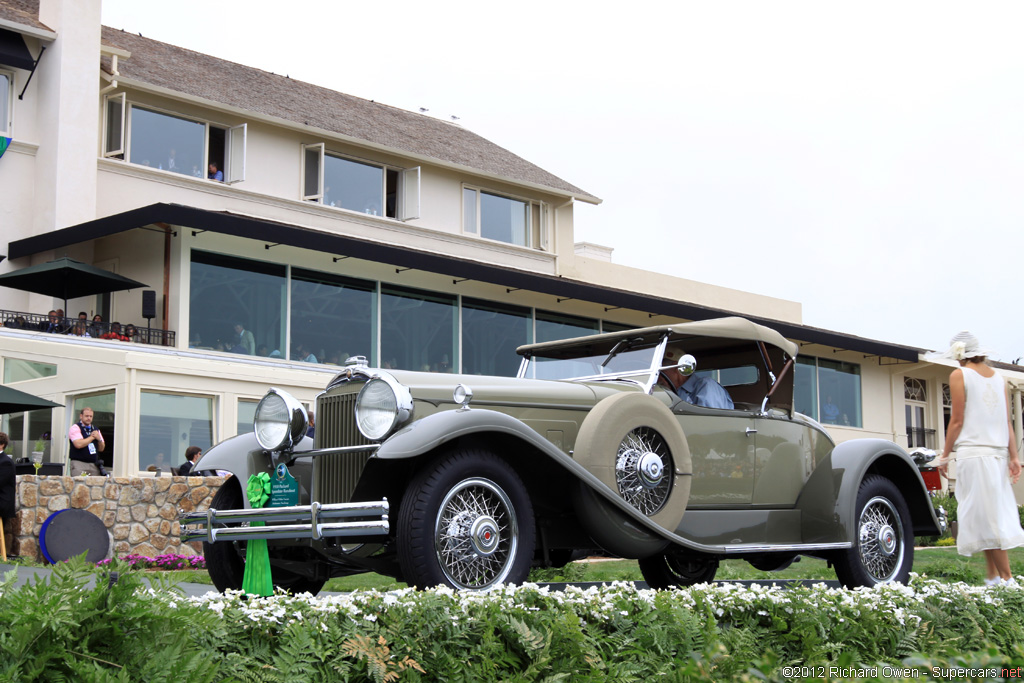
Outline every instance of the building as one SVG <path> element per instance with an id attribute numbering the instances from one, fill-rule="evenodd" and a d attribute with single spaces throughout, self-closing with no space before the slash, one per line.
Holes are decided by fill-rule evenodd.
<path id="1" fill-rule="evenodd" d="M 518 365 L 515 346 L 596 331 L 738 314 L 772 326 L 802 346 L 796 373 L 798 409 L 828 423 L 837 439 L 873 436 L 940 447 L 943 430 L 942 382 L 949 368 L 921 361 L 920 349 L 804 326 L 800 304 L 612 264 L 611 249 L 574 240 L 574 205 L 600 199 L 460 126 L 101 26 L 99 0 L 0 0 L 0 133 L 11 140 L 0 160 L 0 183 L 10 200 L 0 209 L 8 272 L 65 255 L 146 283 L 148 289 L 72 299 L 66 312 L 134 324 L 144 331 L 131 343 L 0 327 L 3 380 L 65 407 L 4 417 L 17 457 L 42 449 L 47 460 L 67 459 L 66 430 L 83 406 L 92 407 L 111 444 L 105 456 L 114 474 L 133 475 L 161 462 L 178 464 L 187 445 L 207 446 L 249 427 L 256 403 L 271 383 L 310 403 L 348 355 L 365 355 L 374 366 L 511 375 Z M 52 298 L 0 287 L 4 321 L 57 307 Z M 1013 385 L 1018 437 L 1024 369 L 1000 366 Z M 144 291 L 155 292 L 153 311 L 144 311 Z"/>

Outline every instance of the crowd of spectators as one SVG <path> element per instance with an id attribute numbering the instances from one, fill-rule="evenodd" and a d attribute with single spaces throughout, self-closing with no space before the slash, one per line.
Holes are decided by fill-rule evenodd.
<path id="1" fill-rule="evenodd" d="M 146 332 L 129 323 L 123 327 L 120 322 L 105 322 L 100 314 L 93 315 L 91 321 L 85 311 L 81 311 L 76 318 L 66 317 L 62 309 L 56 309 L 48 312 L 45 318 L 39 315 L 21 314 L 9 315 L 0 325 L 7 328 L 39 331 L 82 338 L 92 338 L 142 343 L 149 342 Z M 31 320 L 27 320 L 26 315 L 41 321 Z"/>

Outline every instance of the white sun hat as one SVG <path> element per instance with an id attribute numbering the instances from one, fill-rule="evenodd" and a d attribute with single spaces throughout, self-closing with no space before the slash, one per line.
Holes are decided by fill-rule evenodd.
<path id="1" fill-rule="evenodd" d="M 983 347 L 977 337 L 971 332 L 964 330 L 954 335 L 950 342 L 950 348 L 946 351 L 929 354 L 929 358 L 944 358 L 958 361 L 976 357 L 987 357 L 992 355 L 993 351 L 987 347 Z"/>

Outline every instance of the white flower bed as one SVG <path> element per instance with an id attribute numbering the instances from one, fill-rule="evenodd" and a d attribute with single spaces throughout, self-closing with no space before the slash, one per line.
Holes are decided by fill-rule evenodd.
<path id="1" fill-rule="evenodd" d="M 327 629 L 322 620 L 346 616 L 355 621 L 373 622 L 394 609 L 409 612 L 426 607 L 440 608 L 454 621 L 497 608 L 506 614 L 526 613 L 557 607 L 572 611 L 585 622 L 601 622 L 643 611 L 669 607 L 711 611 L 717 620 L 737 623 L 785 618 L 810 610 L 828 613 L 833 623 L 859 619 L 867 613 L 900 626 L 915 627 L 921 620 L 915 613 L 922 602 L 956 603 L 968 598 L 999 607 L 1005 591 L 1024 591 L 1024 576 L 998 587 L 982 587 L 924 579 L 913 573 L 909 585 L 893 584 L 850 590 L 818 584 L 788 588 L 733 584 L 704 584 L 674 591 L 641 590 L 628 583 L 617 582 L 604 587 L 576 588 L 571 586 L 560 592 L 533 584 L 503 586 L 486 593 L 456 592 L 444 587 L 422 592 L 410 588 L 386 592 L 371 590 L 315 597 L 308 594 L 292 595 L 281 593 L 266 598 L 247 596 L 239 590 L 223 594 L 211 591 L 202 596 L 186 598 L 172 593 L 161 594 L 171 609 L 184 601 L 222 615 L 229 612 L 266 627 L 281 627 L 294 622 L 309 622 Z"/>

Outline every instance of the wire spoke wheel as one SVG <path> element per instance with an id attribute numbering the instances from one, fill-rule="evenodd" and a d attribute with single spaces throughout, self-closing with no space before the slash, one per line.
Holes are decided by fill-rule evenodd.
<path id="1" fill-rule="evenodd" d="M 656 431 L 648 427 L 639 427 L 628 432 L 621 442 L 616 456 L 615 469 L 616 482 L 619 493 L 625 501 L 649 517 L 663 508 L 671 492 L 673 465 L 670 451 L 663 437 Z"/>
<path id="2" fill-rule="evenodd" d="M 418 588 L 445 585 L 458 590 L 486 591 L 502 583 L 520 584 L 527 579 L 534 554 L 536 531 L 530 496 L 522 480 L 508 463 L 493 453 L 477 448 L 457 448 L 425 464 L 406 490 L 399 511 L 396 537 L 398 557 L 404 581 Z"/>
<path id="3" fill-rule="evenodd" d="M 502 582 L 509 573 L 518 546 L 518 526 L 515 511 L 507 495 L 497 484 L 485 478 L 471 478 L 458 483 L 442 501 L 435 525 L 435 548 L 440 566 L 446 577 L 457 586 L 473 589 L 480 589 Z"/>
<path id="4" fill-rule="evenodd" d="M 902 564 L 904 548 L 902 536 L 903 526 L 900 514 L 889 500 L 879 496 L 868 501 L 861 513 L 859 520 L 859 550 L 862 564 L 866 572 L 877 582 L 886 582 L 893 578 Z"/>
<path id="5" fill-rule="evenodd" d="M 910 513 L 902 493 L 892 481 L 879 475 L 872 474 L 865 477 L 859 486 L 855 516 L 850 519 L 852 547 L 837 552 L 832 557 L 837 577 L 846 588 L 874 585 L 891 582 L 906 582 L 914 562 L 913 530 Z"/>

